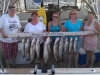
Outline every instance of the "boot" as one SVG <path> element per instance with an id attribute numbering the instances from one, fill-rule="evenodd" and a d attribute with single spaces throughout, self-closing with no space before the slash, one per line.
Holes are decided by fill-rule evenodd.
<path id="1" fill-rule="evenodd" d="M 75 61 L 75 67 L 78 68 L 78 60 L 79 54 L 78 53 L 74 55 L 76 56 L 74 57 Z"/>

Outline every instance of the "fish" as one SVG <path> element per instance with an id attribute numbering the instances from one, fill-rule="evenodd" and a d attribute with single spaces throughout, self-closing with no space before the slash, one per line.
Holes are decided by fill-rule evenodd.
<path id="1" fill-rule="evenodd" d="M 57 62 L 57 58 L 59 54 L 59 44 L 60 38 L 58 36 L 55 40 L 53 48 L 54 57 L 56 60 Z"/>
<path id="2" fill-rule="evenodd" d="M 27 40 L 25 44 L 25 53 L 27 58 L 26 61 L 29 61 L 30 59 L 30 44 L 31 46 L 30 39 L 28 37 Z"/>
<path id="3" fill-rule="evenodd" d="M 49 48 L 50 44 L 50 41 L 51 43 L 50 37 L 48 37 L 45 42 L 44 45 L 44 52 L 43 53 L 44 63 L 47 64 L 49 58 L 49 54 L 50 48 L 49 50 L 50 46 Z"/>
<path id="4" fill-rule="evenodd" d="M 67 37 L 66 36 L 64 46 L 64 50 L 63 54 L 65 54 L 67 51 L 69 46 L 69 42 Z"/>
<path id="5" fill-rule="evenodd" d="M 48 44 L 47 42 L 48 45 L 47 45 L 49 56 L 51 52 L 51 47 L 50 49 L 51 45 L 50 47 L 52 41 L 50 37 L 48 37 L 47 40 Z"/>
<path id="6" fill-rule="evenodd" d="M 40 39 L 38 38 L 36 42 L 36 53 L 39 60 L 40 54 Z"/>
<path id="7" fill-rule="evenodd" d="M 32 62 L 35 57 L 36 49 L 36 40 L 37 39 L 33 38 L 31 43 L 30 54 L 30 62 Z"/>
<path id="8" fill-rule="evenodd" d="M 62 36 L 59 44 L 59 55 L 61 61 L 63 57 L 64 47 L 64 38 Z"/>
<path id="9" fill-rule="evenodd" d="M 21 47 L 23 58 L 25 57 L 25 39 L 22 39 L 21 46 Z"/>
<path id="10" fill-rule="evenodd" d="M 71 36 L 70 40 L 69 49 L 69 54 L 71 52 L 73 43 L 72 41 L 73 39 Z"/>
<path id="11" fill-rule="evenodd" d="M 73 44 L 74 51 L 76 54 L 77 42 L 78 38 L 76 37 L 74 41 L 74 46 Z"/>

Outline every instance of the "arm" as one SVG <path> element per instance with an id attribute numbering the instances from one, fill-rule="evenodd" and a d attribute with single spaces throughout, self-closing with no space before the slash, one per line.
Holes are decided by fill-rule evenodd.
<path id="1" fill-rule="evenodd" d="M 7 38 L 7 36 L 2 29 L 4 26 L 3 26 L 5 22 L 4 23 L 5 16 L 3 14 L 0 19 L 0 32 L 3 37 L 3 38 Z"/>
<path id="2" fill-rule="evenodd" d="M 65 32 L 67 31 L 67 20 L 62 27 L 62 31 Z"/>
<path id="3" fill-rule="evenodd" d="M 61 21 L 60 26 L 60 31 L 63 31 L 63 25 Z"/>
<path id="4" fill-rule="evenodd" d="M 21 29 L 21 24 L 18 16 L 16 15 L 17 18 L 19 23 L 18 26 L 18 33 L 20 33 Z"/>
<path id="5" fill-rule="evenodd" d="M 18 28 L 18 33 L 20 33 L 21 32 L 21 28 Z"/>
<path id="6" fill-rule="evenodd" d="M 7 36 L 3 31 L 1 27 L 0 29 L 0 33 L 2 34 L 3 38 L 7 38 Z"/>
<path id="7" fill-rule="evenodd" d="M 50 22 L 48 22 L 48 32 L 50 32 Z"/>
<path id="8" fill-rule="evenodd" d="M 95 27 L 97 30 L 97 32 L 93 34 L 100 34 L 100 25 L 96 20 L 95 23 Z"/>

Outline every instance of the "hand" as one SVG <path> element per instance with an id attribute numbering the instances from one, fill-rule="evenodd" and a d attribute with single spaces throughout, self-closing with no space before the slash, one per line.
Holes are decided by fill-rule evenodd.
<path id="1" fill-rule="evenodd" d="M 95 35 L 93 33 L 90 33 L 86 34 L 90 36 L 91 35 Z"/>
<path id="2" fill-rule="evenodd" d="M 7 38 L 9 37 L 5 34 L 2 34 L 3 38 Z"/>
<path id="3" fill-rule="evenodd" d="M 17 38 L 20 38 L 20 36 L 17 36 Z"/>
<path id="4" fill-rule="evenodd" d="M 30 39 L 32 39 L 32 36 L 27 37 Z"/>
<path id="5" fill-rule="evenodd" d="M 46 36 L 43 37 L 44 39 L 45 42 L 47 38 Z"/>
<path id="6" fill-rule="evenodd" d="M 81 38 L 84 36 L 80 35 L 78 36 Z"/>

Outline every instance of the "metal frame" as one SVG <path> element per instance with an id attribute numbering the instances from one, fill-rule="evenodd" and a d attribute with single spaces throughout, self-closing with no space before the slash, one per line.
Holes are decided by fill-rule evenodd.
<path id="1" fill-rule="evenodd" d="M 8 9 L 8 5 L 9 6 L 11 1 L 9 0 L 8 1 L 7 5 L 6 7 L 6 2 L 7 0 L 3 0 L 3 5 L 2 10 L 2 14 L 6 14 Z"/>
<path id="2" fill-rule="evenodd" d="M 100 15 L 99 8 L 99 2 L 98 1 L 100 0 L 81 0 L 83 1 L 88 5 L 93 12 L 95 12 L 95 14 L 98 19 L 99 22 L 100 20 L 100 18 L 99 13 Z"/>

